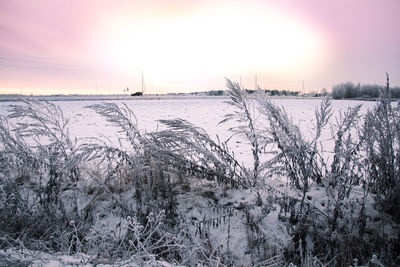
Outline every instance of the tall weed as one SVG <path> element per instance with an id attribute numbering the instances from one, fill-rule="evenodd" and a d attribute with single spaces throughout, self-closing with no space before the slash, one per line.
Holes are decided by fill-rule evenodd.
<path id="1" fill-rule="evenodd" d="M 400 204 L 400 105 L 393 107 L 389 87 L 389 76 L 387 76 L 386 88 L 381 89 L 379 99 L 374 110 L 368 112 L 366 116 L 364 128 L 365 141 L 365 147 L 367 155 L 368 165 L 368 180 L 374 192 L 374 196 L 377 201 L 383 210 L 391 214 L 396 222 L 400 223 L 400 215 L 398 211 Z"/>

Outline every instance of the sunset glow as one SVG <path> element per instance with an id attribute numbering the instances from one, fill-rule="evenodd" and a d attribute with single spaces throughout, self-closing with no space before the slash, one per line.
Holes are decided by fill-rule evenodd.
<path id="1" fill-rule="evenodd" d="M 240 7 L 229 9 L 222 7 L 203 10 L 193 14 L 186 14 L 172 18 L 158 19 L 151 19 L 144 24 L 140 26 L 140 21 L 136 21 L 132 18 L 112 18 L 106 28 L 106 39 L 99 53 L 104 52 L 105 60 L 124 72 L 130 72 L 136 68 L 142 68 L 158 77 L 189 74 L 193 71 L 199 72 L 226 73 L 238 73 L 248 71 L 255 72 L 264 70 L 276 72 L 299 68 L 311 63 L 315 63 L 320 55 L 323 45 L 317 34 L 305 26 L 273 13 L 260 12 L 256 7 Z"/>
<path id="2" fill-rule="evenodd" d="M 103 93 L 120 93 L 125 87 L 140 88 L 141 70 L 145 73 L 146 86 L 150 93 L 181 92 L 224 89 L 224 76 L 236 80 L 240 77 L 244 86 L 253 89 L 254 85 L 253 77 L 257 73 L 261 87 L 280 89 L 299 90 L 301 81 L 306 80 L 306 90 L 330 89 L 333 84 L 349 80 L 365 83 L 382 83 L 383 72 L 390 72 L 394 84 L 399 82 L 399 55 L 400 36 L 394 29 L 399 25 L 399 20 L 392 11 L 400 5 L 395 0 L 379 5 L 373 1 L 340 1 L 324 4 L 319 1 L 265 1 L 115 1 L 59 1 L 41 0 L 34 3 L 18 0 L 0 2 L 0 32 L 2 40 L 0 44 L 0 57 L 1 93 Z M 366 20 L 375 15 L 376 21 Z"/>

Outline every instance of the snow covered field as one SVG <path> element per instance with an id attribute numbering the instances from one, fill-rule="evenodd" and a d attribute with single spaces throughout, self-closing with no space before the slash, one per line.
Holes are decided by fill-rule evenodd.
<path id="1" fill-rule="evenodd" d="M 335 249 L 340 250 L 340 239 L 356 232 L 351 225 L 339 235 L 328 227 L 334 218 L 336 226 L 346 221 L 334 214 L 333 209 L 343 209 L 346 218 L 352 222 L 357 221 L 362 205 L 368 225 L 367 229 L 373 238 L 376 221 L 381 219 L 372 199 L 358 181 L 349 183 L 345 181 L 338 186 L 328 181 L 339 172 L 328 168 L 333 159 L 333 129 L 338 129 L 335 125 L 348 107 L 361 105 L 360 116 L 375 106 L 376 102 L 358 101 L 332 101 L 333 115 L 324 129 L 317 145 L 318 152 L 326 162 L 317 166 L 324 177 L 322 182 L 314 180 L 308 184 L 314 165 L 296 160 L 311 153 L 307 146 L 299 147 L 307 142 L 290 139 L 290 135 L 299 136 L 294 128 L 290 129 L 288 141 L 297 151 L 285 151 L 286 156 L 295 156 L 284 164 L 303 164 L 312 171 L 297 169 L 297 180 L 304 184 L 295 185 L 289 182 L 289 175 L 281 176 L 281 172 L 268 171 L 276 166 L 263 166 L 264 172 L 259 174 L 261 180 L 251 180 L 255 171 L 252 144 L 242 136 L 232 136 L 231 128 L 238 125 L 233 122 L 219 124 L 227 114 L 235 113 L 235 108 L 225 103 L 229 98 L 175 98 L 76 101 L 72 99 L 53 101 L 70 120 L 68 126 L 71 136 L 80 139 L 80 144 L 93 144 L 102 140 L 114 146 L 122 146 L 117 152 L 97 147 L 102 154 L 90 153 L 104 159 L 102 166 L 97 166 L 96 156 L 77 158 L 77 163 L 82 159 L 94 160 L 93 165 L 80 164 L 81 176 L 74 180 L 72 174 L 66 180 L 56 180 L 59 184 L 57 193 L 69 224 L 65 229 L 56 240 L 65 246 L 60 257 L 38 251 L 24 250 L 24 245 L 9 237 L 3 238 L 22 246 L 21 252 L 11 248 L 0 253 L 0 261 L 11 257 L 14 264 L 27 256 L 27 261 L 36 266 L 62 266 L 81 261 L 79 266 L 91 266 L 98 263 L 122 264 L 127 266 L 136 265 L 167 266 L 178 259 L 170 258 L 168 263 L 160 256 L 155 256 L 154 244 L 168 244 L 160 249 L 169 251 L 169 243 L 189 265 L 195 254 L 195 263 L 211 264 L 268 266 L 277 263 L 288 265 L 284 258 L 285 250 L 303 266 L 312 266 L 307 261 L 314 261 L 313 266 L 325 266 L 320 260 L 327 262 L 323 255 L 311 255 L 324 249 L 324 245 L 313 242 L 313 238 L 327 242 L 326 231 L 334 241 Z M 134 112 L 140 133 L 163 133 L 153 140 L 148 136 L 139 138 L 139 150 L 124 140 L 126 132 L 122 132 L 92 108 L 94 104 L 114 103 L 123 108 L 124 104 Z M 315 112 L 320 106 L 322 99 L 286 98 L 274 98 L 271 102 L 284 108 L 304 137 L 312 140 L 316 123 Z M 231 161 L 227 153 L 204 139 L 197 139 L 196 131 L 173 132 L 172 143 L 183 145 L 177 150 L 169 145 L 168 133 L 162 132 L 167 127 L 157 120 L 171 120 L 177 118 L 184 119 L 205 130 L 214 141 L 230 141 L 226 144 L 239 162 Z M 341 179 L 349 179 L 363 175 L 351 159 L 346 159 L 354 145 L 350 136 L 347 132 L 335 155 L 343 162 Z M 51 159 L 53 155 L 60 156 L 59 152 L 45 148 L 41 175 L 58 178 L 57 173 L 52 172 L 53 160 L 57 169 L 69 171 L 69 156 L 73 167 L 75 153 L 72 149 L 64 160 Z M 37 193 L 35 187 L 41 188 L 42 178 L 28 173 L 28 181 L 18 185 L 20 176 L 16 175 L 16 186 L 20 188 L 22 197 Z M 267 131 L 270 126 L 260 119 L 258 109 L 255 105 L 250 111 L 256 123 L 256 129 Z M 148 229 L 160 233 L 157 240 L 132 249 L 132 245 L 140 244 Z M 172 216 L 172 229 L 179 229 L 172 239 L 171 232 L 158 232 L 160 225 L 166 224 Z M 0 102 L 0 116 L 6 116 L 11 105 L 19 105 L 23 102 Z M 149 229 L 139 222 L 143 208 L 147 218 L 154 216 Z M 262 163 L 271 164 L 266 161 L 272 154 L 259 151 Z M 118 253 L 125 253 L 136 252 L 132 257 L 120 256 L 124 262 L 118 260 Z M 349 192 L 347 197 L 339 197 L 339 191 L 343 188 Z M 361 164 L 363 155 L 356 155 L 354 162 Z M 301 223 L 298 218 L 313 222 L 311 226 Z M 98 250 L 98 255 L 79 254 L 84 250 L 90 253 Z M 127 235 L 137 237 L 136 241 L 124 240 Z M 15 174 L 25 166 L 16 163 Z M 395 228 L 386 227 L 386 233 L 395 233 Z M 286 138 L 282 127 L 279 138 Z M 148 152 L 149 147 L 157 150 L 154 154 Z M 188 247 L 195 248 L 192 252 L 185 253 Z M 364 262 L 373 255 L 367 252 Z M 349 263 L 353 258 L 340 259 Z M 111 252 L 106 247 L 116 245 Z M 5 184 L 0 189 L 7 193 L 6 188 Z M 294 240 L 294 236 L 301 236 L 301 240 Z M 330 252 L 334 260 L 337 252 Z M 77 218 L 77 223 L 67 218 Z M 15 119 L 10 119 L 14 124 L 19 122 Z M 129 136 L 131 142 L 137 137 Z M 174 212 L 167 213 L 170 206 Z M 189 155 L 178 155 L 182 151 Z M 70 146 L 67 140 L 63 146 Z M 50 237 L 44 242 L 52 242 Z M 292 246 L 300 242 L 300 247 Z M 160 212 L 155 214 L 148 209 Z M 27 215 L 21 212 L 20 217 Z M 51 247 L 46 243 L 43 247 Z"/>
<path id="2" fill-rule="evenodd" d="M 179 118 L 187 120 L 196 126 L 203 128 L 209 135 L 212 138 L 216 140 L 217 135 L 222 142 L 230 138 L 232 134 L 228 129 L 234 125 L 224 124 L 218 124 L 223 120 L 225 115 L 232 112 L 233 108 L 225 103 L 229 98 L 209 97 L 187 97 L 173 98 L 167 97 L 152 98 L 146 99 L 105 100 L 75 101 L 73 97 L 68 100 L 59 100 L 52 102 L 61 107 L 66 116 L 70 118 L 70 132 L 72 136 L 79 138 L 99 137 L 103 136 L 109 139 L 115 144 L 117 144 L 118 129 L 113 126 L 97 113 L 84 107 L 97 103 L 108 102 L 116 103 L 121 106 L 124 102 L 136 114 L 139 129 L 144 132 L 153 132 L 161 129 L 158 120 L 172 119 Z M 288 113 L 292 118 L 295 124 L 298 124 L 301 130 L 305 135 L 311 134 L 314 128 L 315 118 L 315 111 L 319 106 L 322 99 L 316 98 L 276 98 L 272 101 L 279 106 L 283 106 Z M 338 116 L 340 111 L 344 111 L 349 107 L 353 107 L 357 105 L 362 105 L 360 114 L 364 113 L 375 105 L 375 101 L 334 100 L 332 107 L 334 114 L 331 120 L 331 124 L 335 122 L 335 116 Z M 251 152 L 245 141 L 238 137 L 233 137 L 228 144 L 231 150 L 235 152 L 236 157 L 247 165 L 252 162 Z M 10 104 L 14 105 L 20 102 L 0 102 L 0 115 L 7 115 L 7 108 Z M 327 140 L 331 138 L 331 132 L 326 131 L 320 140 Z M 327 147 L 332 147 L 328 143 Z"/>

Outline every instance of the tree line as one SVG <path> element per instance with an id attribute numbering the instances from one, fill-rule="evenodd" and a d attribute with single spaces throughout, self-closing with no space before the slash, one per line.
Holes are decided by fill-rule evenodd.
<path id="1" fill-rule="evenodd" d="M 351 99 L 358 98 L 363 99 L 374 98 L 378 98 L 382 86 L 370 84 L 366 84 L 362 85 L 359 83 L 356 84 L 352 82 L 348 82 L 344 83 L 341 83 L 333 86 L 332 90 L 331 95 L 333 99 Z M 400 87 L 391 87 L 390 90 L 391 97 L 396 99 L 400 98 Z"/>

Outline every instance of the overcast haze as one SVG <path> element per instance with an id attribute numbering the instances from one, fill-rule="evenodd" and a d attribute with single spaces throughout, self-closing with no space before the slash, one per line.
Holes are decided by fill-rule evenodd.
<path id="1" fill-rule="evenodd" d="M 43 0 L 30 1 L 20 0 L 0 0 L 0 93 L 46 94 L 92 93 L 123 93 L 123 88 L 130 87 L 132 92 L 139 90 L 141 85 L 141 73 L 143 69 L 147 93 L 183 92 L 224 89 L 224 77 L 239 81 L 247 88 L 253 89 L 255 73 L 260 87 L 271 89 L 301 90 L 303 79 L 306 90 L 331 89 L 333 84 L 348 81 L 383 84 L 385 80 L 384 72 L 390 73 L 392 85 L 400 85 L 400 0 L 351 0 L 323 1 L 319 0 L 247 1 L 117 1 Z"/>

